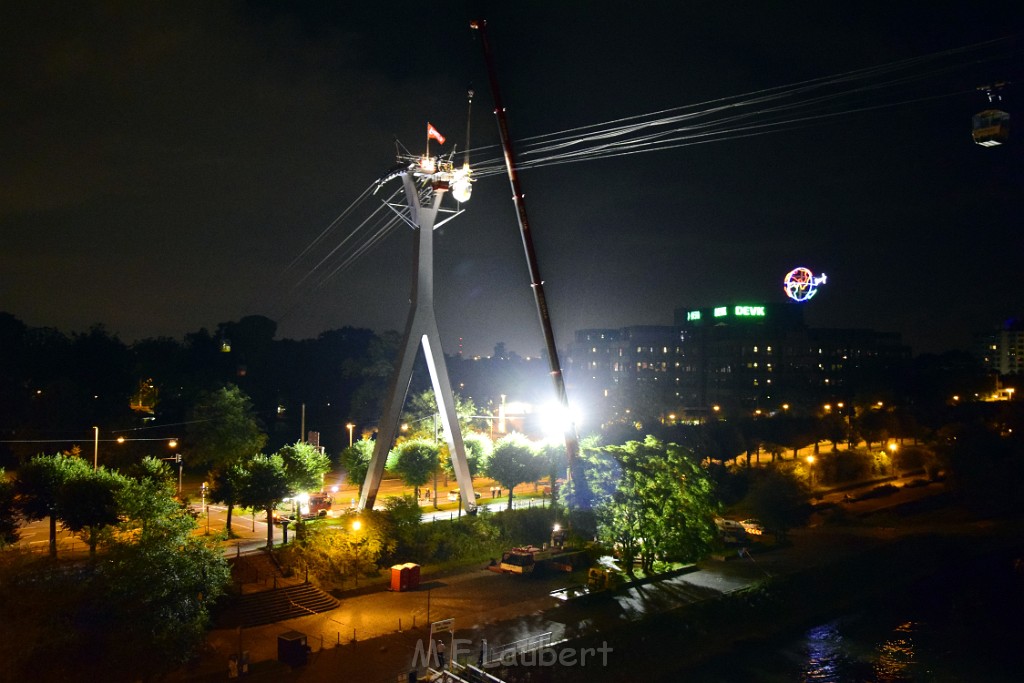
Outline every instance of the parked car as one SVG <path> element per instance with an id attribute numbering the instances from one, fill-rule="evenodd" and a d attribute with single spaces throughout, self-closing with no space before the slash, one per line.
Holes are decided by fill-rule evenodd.
<path id="1" fill-rule="evenodd" d="M 730 519 L 716 517 L 714 520 L 715 525 L 720 531 L 727 532 L 731 532 L 744 531 L 744 527 L 740 522 Z"/>
<path id="2" fill-rule="evenodd" d="M 450 491 L 449 490 L 448 499 L 451 502 L 456 502 L 460 500 L 461 494 L 459 489 L 454 489 Z M 476 499 L 478 500 L 482 497 L 480 493 L 474 491 Z"/>

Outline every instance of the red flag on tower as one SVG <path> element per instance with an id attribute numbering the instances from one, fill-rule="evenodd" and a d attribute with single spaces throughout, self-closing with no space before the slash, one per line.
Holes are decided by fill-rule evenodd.
<path id="1" fill-rule="evenodd" d="M 427 135 L 428 141 L 431 137 L 436 140 L 441 144 L 444 144 L 445 140 L 444 136 L 428 122 L 427 131 Z"/>

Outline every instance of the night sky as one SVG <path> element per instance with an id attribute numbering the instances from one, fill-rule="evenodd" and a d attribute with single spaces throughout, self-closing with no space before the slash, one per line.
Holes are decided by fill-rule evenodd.
<path id="1" fill-rule="evenodd" d="M 340 213 L 395 162 L 395 137 L 411 151 L 422 151 L 428 120 L 448 138 L 444 151 L 465 146 L 466 89 L 475 88 L 471 144 L 476 159 L 499 157 L 493 103 L 479 43 L 467 23 L 478 12 L 487 19 L 516 149 L 536 136 L 701 103 L 1008 38 L 911 67 L 905 86 L 872 89 L 767 135 L 734 135 L 663 151 L 526 170 L 521 176 L 557 340 L 563 348 L 578 328 L 672 323 L 673 308 L 784 300 L 781 277 L 796 265 L 827 273 L 829 281 L 805 308 L 808 324 L 900 332 L 916 353 L 968 347 L 973 333 L 1024 313 L 1022 125 L 1009 145 L 985 150 L 970 141 L 970 115 L 988 106 L 977 85 L 1011 80 L 1003 108 L 1024 120 L 1024 3 L 848 2 L 723 3 L 515 2 L 477 9 L 465 3 L 300 3 L 267 2 L 7 2 L 0 4 L 0 307 L 32 326 L 81 332 L 100 322 L 126 342 L 153 336 L 174 336 L 257 313 L 279 321 L 279 336 L 301 340 L 344 325 L 402 330 L 407 311 L 413 233 L 403 227 L 323 284 L 314 266 L 342 241 L 353 224 L 345 221 L 306 251 Z M 437 314 L 445 351 L 489 355 L 497 341 L 526 357 L 543 347 L 507 179 L 499 174 L 479 180 L 465 213 L 437 232 Z"/>

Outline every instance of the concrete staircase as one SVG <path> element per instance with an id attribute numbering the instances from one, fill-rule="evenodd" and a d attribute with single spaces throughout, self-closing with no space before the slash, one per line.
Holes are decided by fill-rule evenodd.
<path id="1" fill-rule="evenodd" d="M 327 611 L 336 608 L 339 604 L 337 600 L 299 577 L 285 577 L 269 554 L 261 552 L 242 556 L 231 560 L 233 578 L 238 589 L 238 594 L 224 605 L 217 619 L 218 626 L 224 628 L 257 626 Z"/>
<path id="2" fill-rule="evenodd" d="M 218 626 L 222 628 L 241 627 L 245 628 L 273 623 L 293 618 L 324 612 L 336 608 L 339 604 L 336 599 L 307 582 L 294 585 L 242 595 L 219 616 Z"/>

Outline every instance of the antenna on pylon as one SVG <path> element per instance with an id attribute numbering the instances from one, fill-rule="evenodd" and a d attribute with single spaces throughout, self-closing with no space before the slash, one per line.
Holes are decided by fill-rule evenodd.
<path id="1" fill-rule="evenodd" d="M 473 89 L 469 89 L 467 93 L 468 102 L 467 109 L 466 136 L 464 158 L 464 167 L 469 168 L 470 133 L 471 131 L 471 115 L 473 98 L 475 93 Z"/>
<path id="2" fill-rule="evenodd" d="M 472 101 L 475 93 L 473 89 L 469 89 L 467 93 L 468 102 L 467 109 L 466 136 L 466 145 L 464 155 L 464 162 L 462 168 L 455 171 L 453 177 L 453 181 L 451 187 L 453 198 L 460 203 L 464 203 L 469 200 L 472 190 L 472 181 L 469 160 L 471 120 Z"/>

